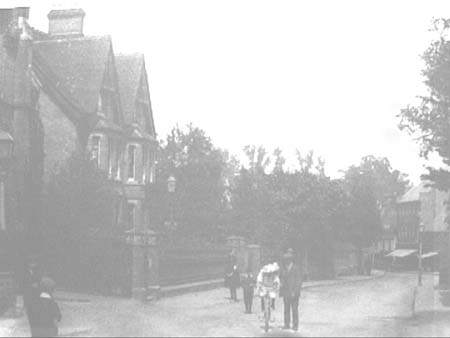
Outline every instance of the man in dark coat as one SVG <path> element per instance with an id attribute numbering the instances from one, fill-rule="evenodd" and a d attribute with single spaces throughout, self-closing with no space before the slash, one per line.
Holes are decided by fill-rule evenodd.
<path id="1" fill-rule="evenodd" d="M 252 271 L 250 267 L 248 267 L 244 276 L 242 280 L 242 284 L 244 301 L 245 309 L 245 313 L 248 314 L 252 313 L 252 306 L 254 294 L 254 288 L 256 284 L 256 281 L 252 273 Z"/>
<path id="2" fill-rule="evenodd" d="M 294 262 L 292 249 L 283 256 L 283 268 L 281 271 L 280 280 L 281 284 L 280 289 L 280 296 L 283 297 L 284 303 L 284 329 L 290 329 L 291 313 L 292 313 L 293 330 L 297 331 L 298 329 L 299 320 L 298 309 L 302 283 L 302 274 L 300 269 Z"/>

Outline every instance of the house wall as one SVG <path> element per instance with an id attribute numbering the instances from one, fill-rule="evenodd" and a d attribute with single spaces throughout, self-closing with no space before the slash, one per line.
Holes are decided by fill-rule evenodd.
<path id="1" fill-rule="evenodd" d="M 420 212 L 421 220 L 425 227 L 425 231 L 444 231 L 447 229 L 447 225 L 445 221 L 447 216 L 447 209 L 446 202 L 448 198 L 448 193 L 440 191 L 436 189 L 432 189 L 427 192 L 422 192 L 420 195 L 421 207 Z"/>
<path id="2" fill-rule="evenodd" d="M 420 223 L 420 213 L 421 207 L 419 201 L 412 201 L 414 202 L 401 203 L 397 204 L 397 222 L 396 229 L 398 236 L 398 248 L 408 248 L 416 243 L 417 243 L 419 225 Z"/>
<path id="3" fill-rule="evenodd" d="M 59 167 L 65 163 L 77 149 L 78 143 L 78 138 L 76 129 L 74 125 L 67 117 L 64 113 L 49 97 L 45 92 L 41 92 L 39 100 L 39 112 L 44 130 L 44 154 L 45 158 L 44 173 L 44 180 L 47 181 L 50 177 L 52 173 L 56 173 Z"/>

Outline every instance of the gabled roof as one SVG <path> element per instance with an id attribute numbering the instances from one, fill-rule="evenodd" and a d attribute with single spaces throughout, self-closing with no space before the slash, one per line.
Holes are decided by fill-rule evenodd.
<path id="1" fill-rule="evenodd" d="M 64 87 L 66 88 L 76 101 L 78 101 L 85 111 L 89 113 L 94 113 L 97 107 L 98 99 L 109 54 L 112 48 L 111 39 L 108 35 L 99 37 L 85 37 L 66 39 L 55 39 L 35 42 L 33 48 L 45 59 L 52 69 L 64 83 Z"/>
<path id="2" fill-rule="evenodd" d="M 398 198 L 397 203 L 420 202 L 420 193 L 423 192 L 429 192 L 432 188 L 426 186 L 430 183 L 429 182 L 423 181 L 417 186 L 413 187 L 405 193 L 405 194 Z"/>
<path id="3" fill-rule="evenodd" d="M 0 34 L 0 100 L 9 104 L 13 104 L 13 88 L 12 84 L 14 80 L 14 61 L 9 57 L 6 49 L 4 45 L 4 39 L 5 35 Z"/>
<path id="4" fill-rule="evenodd" d="M 144 56 L 141 54 L 133 54 L 129 55 L 117 54 L 115 57 L 115 64 L 119 80 L 119 84 L 122 107 L 125 120 L 126 123 L 131 124 L 133 121 L 133 113 L 136 108 L 135 104 L 142 74 L 144 62 Z"/>

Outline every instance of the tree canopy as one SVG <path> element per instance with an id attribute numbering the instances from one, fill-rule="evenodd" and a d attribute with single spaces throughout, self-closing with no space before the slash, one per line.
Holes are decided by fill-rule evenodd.
<path id="1" fill-rule="evenodd" d="M 450 42 L 447 36 L 450 28 L 450 19 L 435 19 L 433 27 L 436 36 L 422 56 L 425 63 L 425 67 L 422 72 L 424 78 L 424 82 L 428 90 L 427 94 L 419 97 L 420 102 L 416 105 L 410 105 L 400 111 L 399 117 L 401 118 L 399 126 L 401 130 L 404 130 L 415 136 L 421 146 L 421 150 L 420 155 L 427 159 L 432 152 L 438 154 L 447 168 L 436 168 L 428 167 L 428 173 L 422 177 L 433 182 L 436 187 L 443 190 L 448 190 L 450 187 L 450 171 L 447 169 L 450 164 L 450 48 Z"/>

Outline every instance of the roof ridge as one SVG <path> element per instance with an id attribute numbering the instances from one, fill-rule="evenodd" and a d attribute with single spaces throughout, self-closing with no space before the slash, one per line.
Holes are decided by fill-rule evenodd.
<path id="1" fill-rule="evenodd" d="M 144 58 L 144 53 L 138 52 L 135 52 L 131 53 L 114 53 L 114 56 L 117 57 L 140 57 Z"/>
<path id="2" fill-rule="evenodd" d="M 34 43 L 41 44 L 39 43 L 56 42 L 67 42 L 67 43 L 75 41 L 85 41 L 106 40 L 112 40 L 110 35 L 100 35 L 96 36 L 87 36 L 67 37 L 63 37 L 57 36 L 59 37 L 53 37 L 49 36 L 49 39 L 45 40 L 34 41 Z"/>

